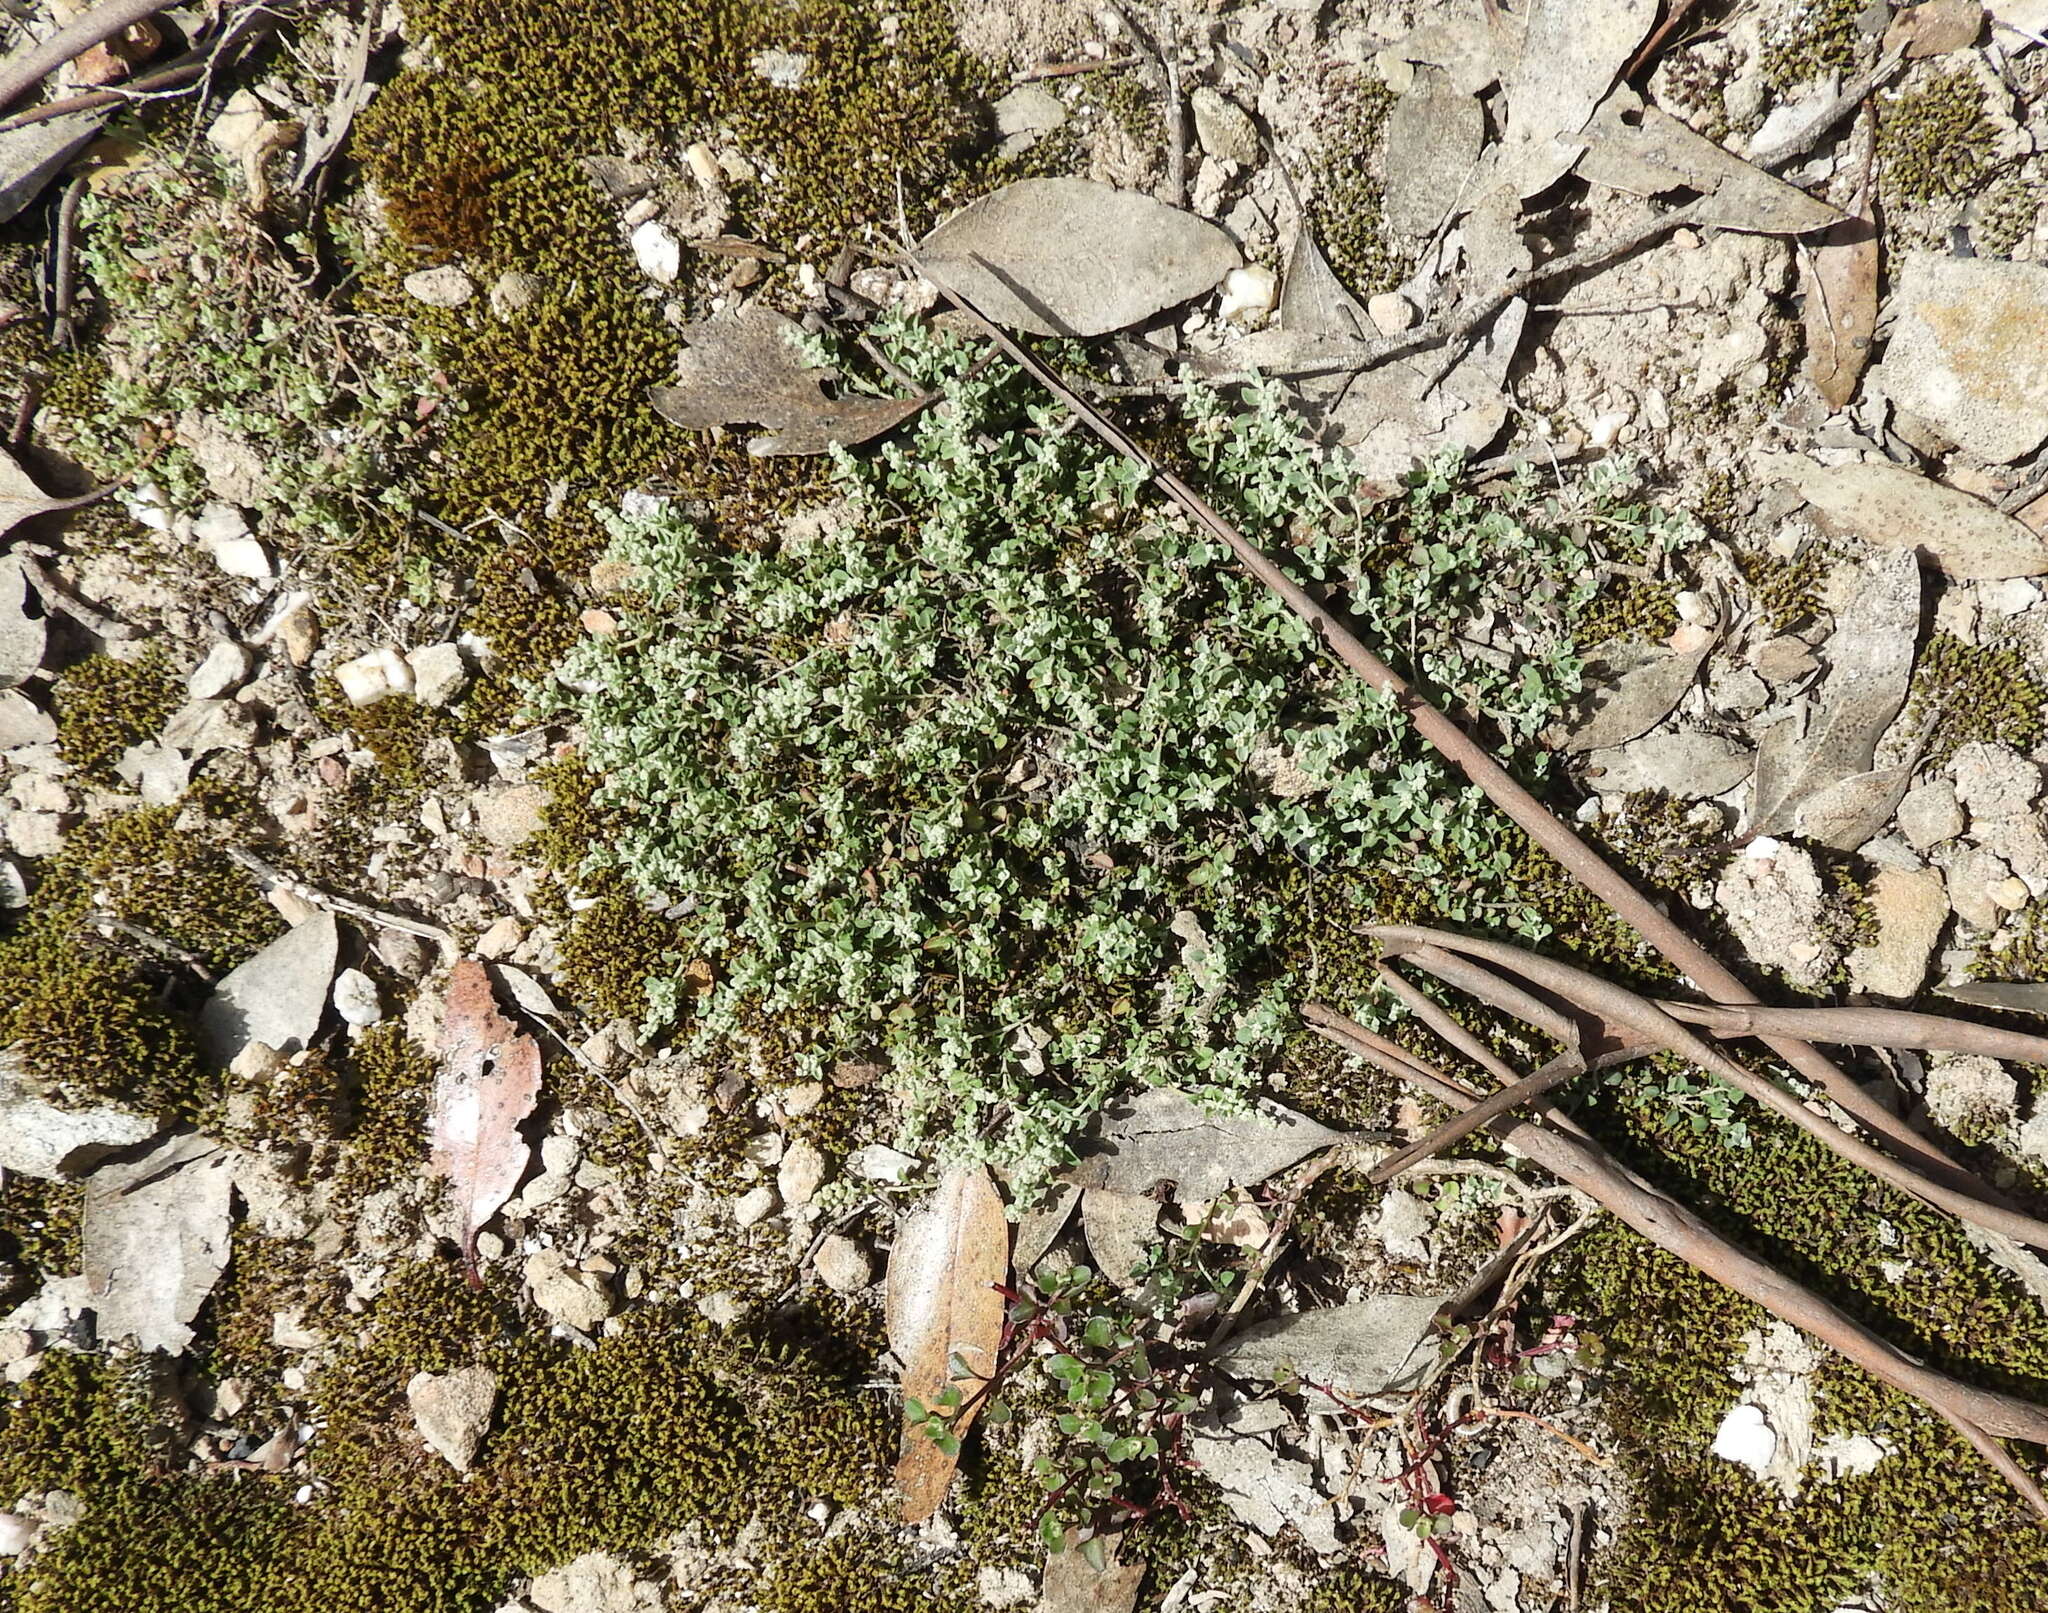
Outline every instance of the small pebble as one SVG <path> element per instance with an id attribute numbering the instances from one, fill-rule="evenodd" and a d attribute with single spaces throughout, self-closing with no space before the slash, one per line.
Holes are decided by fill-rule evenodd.
<path id="1" fill-rule="evenodd" d="M 1392 336 L 1412 328 L 1419 320 L 1419 310 L 1410 299 L 1398 292 L 1389 291 L 1376 294 L 1370 298 L 1367 304 L 1368 318 L 1381 336 Z"/>
<path id="2" fill-rule="evenodd" d="M 674 284 L 680 275 L 682 256 L 681 242 L 666 225 L 655 219 L 650 219 L 633 229 L 630 241 L 636 260 L 644 273 L 659 284 L 666 286 Z"/>
<path id="3" fill-rule="evenodd" d="M 187 678 L 186 685 L 189 694 L 196 699 L 222 698 L 245 682 L 251 670 L 252 658 L 244 647 L 231 641 L 223 641 L 215 644 L 201 663 Z"/>
<path id="4" fill-rule="evenodd" d="M 474 283 L 467 274 L 453 264 L 413 272 L 404 278 L 403 286 L 408 295 L 429 306 L 447 309 L 458 307 L 468 301 L 475 291 Z"/>
<path id="5" fill-rule="evenodd" d="M 337 1013 L 347 1024 L 359 1028 L 376 1025 L 384 1017 L 375 982 L 359 969 L 349 968 L 341 971 L 336 978 L 333 989 L 333 1002 Z"/>
<path id="6" fill-rule="evenodd" d="M 751 1189 L 734 1202 L 733 1214 L 736 1224 L 743 1228 L 755 1226 L 773 1214 L 779 1205 L 776 1190 L 764 1184 Z"/>
<path id="7" fill-rule="evenodd" d="M 820 1280 L 837 1293 L 851 1294 L 866 1288 L 873 1280 L 873 1262 L 868 1250 L 857 1240 L 841 1234 L 832 1234 L 822 1240 L 814 1260 L 814 1267 Z"/>
<path id="8" fill-rule="evenodd" d="M 1266 317 L 1278 303 L 1278 281 L 1273 271 L 1262 264 L 1231 271 L 1225 278 L 1218 313 L 1222 320 L 1243 325 L 1255 324 Z"/>

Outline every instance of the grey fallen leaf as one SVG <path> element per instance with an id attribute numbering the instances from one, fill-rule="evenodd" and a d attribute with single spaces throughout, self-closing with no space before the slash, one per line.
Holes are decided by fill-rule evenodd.
<path id="1" fill-rule="evenodd" d="M 1571 752 L 1611 749 L 1645 734 L 1668 716 L 1694 682 L 1708 650 L 1680 653 L 1637 644 L 1610 652 L 1608 664 L 1618 670 L 1598 693 L 1605 694 L 1600 704 L 1562 739 L 1561 748 Z"/>
<path id="2" fill-rule="evenodd" d="M 1461 94 L 1477 97 L 1499 79 L 1496 37 L 1484 18 L 1476 15 L 1423 24 L 1381 54 L 1400 61 L 1431 64 L 1448 72 L 1452 86 Z"/>
<path id="3" fill-rule="evenodd" d="M 1901 466 L 1876 462 L 1823 466 L 1795 455 L 1760 453 L 1752 458 L 1763 473 L 1792 484 L 1828 527 L 1853 534 L 1878 547 L 1919 552 L 1949 577 L 1962 582 L 2048 574 L 2048 536 L 1967 494 L 1928 479 Z"/>
<path id="4" fill-rule="evenodd" d="M 1033 1271 L 1065 1229 L 1084 1190 L 1072 1184 L 1062 1184 L 1055 1187 L 1046 1203 L 1019 1216 L 1014 1231 L 1012 1257 L 1015 1271 L 1021 1276 Z"/>
<path id="5" fill-rule="evenodd" d="M 1322 1389 L 1352 1401 L 1385 1393 L 1399 1393 L 1415 1387 L 1439 1356 L 1432 1335 L 1435 1315 L 1452 1296 L 1448 1292 L 1431 1295 L 1375 1295 L 1355 1303 L 1282 1317 L 1236 1334 L 1213 1358 L 1216 1364 L 1236 1374 L 1275 1382 L 1302 1381 L 1311 1410 L 1330 1412 L 1342 1410 Z"/>
<path id="6" fill-rule="evenodd" d="M 1523 47 L 1507 78 L 1508 108 L 1503 146 L 1504 177 L 1516 196 L 1527 198 L 1548 187 L 1570 169 L 1583 147 L 1578 137 L 1655 21 L 1657 0 L 1537 0 L 1528 8 Z"/>
<path id="7" fill-rule="evenodd" d="M 216 986 L 199 1013 L 198 1039 L 203 1054 L 223 1068 L 250 1042 L 260 1042 L 285 1054 L 307 1048 L 317 1033 L 339 959 L 339 932 L 334 914 L 323 910 L 309 916 L 228 974 Z"/>
<path id="8" fill-rule="evenodd" d="M 973 202 L 939 223 L 919 245 L 918 254 L 997 324 L 1034 334 L 1096 336 L 1124 329 L 1211 291 L 1243 260 L 1228 234 L 1211 222 L 1146 195 L 1076 178 L 1019 180 Z"/>
<path id="9" fill-rule="evenodd" d="M 0 536 L 37 516 L 81 507 L 99 500 L 110 489 L 102 488 L 87 494 L 64 498 L 53 498 L 41 491 L 11 455 L 0 449 Z M 16 560 L 10 569 L 22 570 L 20 562 Z"/>
<path id="10" fill-rule="evenodd" d="M 1907 253 L 1886 309 L 1897 316 L 1882 361 L 1871 374 L 1871 385 L 1980 458 L 2002 464 L 2024 457 L 2048 439 L 2048 265 L 1983 257 L 1963 259 L 1936 252 Z"/>
<path id="11" fill-rule="evenodd" d="M 0 1049 L 0 1170 L 46 1180 L 69 1180 L 85 1174 L 111 1154 L 152 1139 L 162 1128 L 159 1121 L 105 1104 L 73 1109 L 53 1101 L 25 1077 L 16 1060 Z"/>
<path id="12" fill-rule="evenodd" d="M 90 109 L 68 113 L 37 123 L 0 131 L 0 222 L 10 220 L 33 202 L 79 151 L 96 138 L 113 113 L 108 109 Z"/>
<path id="13" fill-rule="evenodd" d="M 1799 836 L 1840 851 L 1856 851 L 1873 838 L 1890 822 L 1911 783 L 1916 763 L 1854 774 L 1821 790 L 1799 804 L 1791 819 L 1794 832 Z"/>
<path id="14" fill-rule="evenodd" d="M 1384 187 L 1384 209 L 1388 226 L 1408 236 L 1429 237 L 1456 203 L 1483 146 L 1486 120 L 1478 98 L 1454 85 L 1451 74 L 1438 65 L 1416 65 L 1412 87 L 1396 102 L 1387 124 L 1385 148 L 1394 158 L 1388 162 Z"/>
<path id="15" fill-rule="evenodd" d="M 45 615 L 31 609 L 32 597 L 27 576 L 18 556 L 0 557 L 0 689 L 12 688 L 40 666 L 46 646 L 47 624 Z"/>
<path id="16" fill-rule="evenodd" d="M 516 1006 L 535 1020 L 548 1021 L 561 1019 L 561 1011 L 540 981 L 528 971 L 516 965 L 495 962 L 486 965 L 492 979 L 506 990 Z"/>
<path id="17" fill-rule="evenodd" d="M 1101 1187 L 1127 1194 L 1143 1194 L 1162 1181 L 1175 1181 L 1182 1199 L 1211 1201 L 1233 1187 L 1255 1185 L 1315 1151 L 1353 1140 L 1353 1134 L 1334 1131 L 1276 1103 L 1260 1098 L 1236 1115 L 1210 1115 L 1180 1093 L 1151 1088 L 1096 1122 L 1093 1150 L 1068 1171 L 1066 1180 L 1084 1187 Z"/>
<path id="18" fill-rule="evenodd" d="M 827 397 L 822 383 L 833 376 L 831 368 L 807 366 L 792 341 L 800 327 L 780 313 L 755 303 L 737 314 L 722 316 L 682 327 L 687 347 L 678 359 L 678 385 L 649 387 L 649 399 L 662 416 L 680 427 L 700 429 L 751 423 L 767 429 L 749 442 L 749 452 L 757 456 L 810 455 L 864 442 L 895 427 L 924 406 L 925 398 Z"/>
<path id="19" fill-rule="evenodd" d="M 2048 982 L 1981 982 L 1965 985 L 1939 987 L 1937 994 L 1965 1004 L 1992 1009 L 2048 1016 Z"/>
<path id="20" fill-rule="evenodd" d="M 1779 721 L 1760 741 L 1748 826 L 1755 833 L 1771 833 L 1791 824 L 1802 807 L 1853 776 L 1872 772 L 1878 743 L 1897 716 L 1908 692 L 1923 610 L 1921 577 L 1915 557 L 1905 551 L 1873 554 L 1859 589 L 1836 614 L 1836 628 L 1823 648 L 1830 666 L 1818 690 L 1817 708 L 1800 729 Z"/>
<path id="21" fill-rule="evenodd" d="M 1334 1509 L 1313 1483 L 1313 1471 L 1307 1462 L 1282 1452 L 1276 1437 L 1289 1423 L 1286 1411 L 1277 1402 L 1269 1400 L 1238 1405 L 1225 1412 L 1205 1411 L 1185 1423 L 1189 1449 L 1205 1477 L 1218 1486 L 1230 1511 L 1242 1522 L 1269 1538 L 1292 1523 L 1312 1549 L 1325 1554 L 1339 1550 Z"/>
<path id="22" fill-rule="evenodd" d="M 1431 386 L 1432 361 L 1398 359 L 1356 376 L 1329 413 L 1339 441 L 1349 448 L 1355 466 L 1367 478 L 1391 482 L 1407 472 L 1419 460 L 1452 449 L 1476 453 L 1495 438 L 1508 418 L 1509 406 L 1502 388 L 1526 323 L 1528 304 L 1518 297 L 1504 307 L 1448 374 Z"/>
<path id="23" fill-rule="evenodd" d="M 1121 1291 L 1132 1294 L 1139 1287 L 1136 1278 L 1151 1245 L 1158 1240 L 1159 1202 L 1147 1195 L 1123 1193 L 1107 1188 L 1084 1188 L 1080 1200 L 1083 1232 L 1095 1267 Z"/>
<path id="24" fill-rule="evenodd" d="M 1647 734 L 1619 747 L 1592 751 L 1587 757 L 1587 777 L 1603 794 L 1660 791 L 1680 800 L 1699 800 L 1718 796 L 1748 780 L 1755 765 L 1755 752 L 1724 736 L 1695 731 Z"/>
<path id="25" fill-rule="evenodd" d="M 82 1261 L 102 1340 L 134 1339 L 139 1349 L 182 1352 L 193 1339 L 191 1323 L 225 1268 L 230 1246 L 231 1161 L 225 1151 L 203 1136 L 190 1133 L 167 1138 L 137 1159 L 101 1166 L 88 1180 L 82 1216 Z"/>
<path id="26" fill-rule="evenodd" d="M 1299 226 L 1289 254 L 1278 309 L 1278 324 L 1289 336 L 1364 341 L 1376 334 L 1365 309 L 1336 275 L 1310 226 L 1305 221 Z"/>
<path id="27" fill-rule="evenodd" d="M 1750 164 L 1657 107 L 1648 105 L 1630 88 L 1618 86 L 1584 130 L 1589 145 L 1577 164 L 1577 174 L 1594 184 L 1636 196 L 1656 196 L 1682 189 L 1699 192 L 1703 224 L 1763 234 L 1806 234 L 1844 221 L 1843 212 Z"/>

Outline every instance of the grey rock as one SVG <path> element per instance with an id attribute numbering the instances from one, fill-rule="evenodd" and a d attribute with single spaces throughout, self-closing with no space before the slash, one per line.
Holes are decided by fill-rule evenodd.
<path id="1" fill-rule="evenodd" d="M 91 142 L 113 114 L 110 109 L 87 109 L 0 132 L 0 223 L 12 218 L 33 202 L 79 150 Z"/>
<path id="2" fill-rule="evenodd" d="M 133 1337 L 139 1349 L 182 1352 L 193 1339 L 192 1321 L 225 1268 L 229 1250 L 233 1158 L 210 1139 L 189 1133 L 165 1138 L 139 1159 L 103 1165 L 90 1177 L 82 1218 L 82 1261 L 102 1341 L 115 1342 Z"/>
<path id="3" fill-rule="evenodd" d="M 1767 837 L 1759 837 L 1728 865 L 1717 886 L 1715 898 L 1751 959 L 1761 966 L 1780 969 L 1795 983 L 1815 988 L 1823 983 L 1840 954 L 1823 936 L 1822 925 L 1827 896 L 1810 853 Z"/>
<path id="4" fill-rule="evenodd" d="M 18 557 L 0 558 L 0 688 L 12 687 L 39 667 L 46 647 L 47 618 L 29 613 L 31 595 L 26 573 Z"/>
<path id="5" fill-rule="evenodd" d="M 1958 258 L 1943 252 L 1909 252 L 1888 303 L 1898 317 L 1883 360 L 1871 373 L 1870 384 L 1980 458 L 1996 462 L 2013 462 L 2048 440 L 2048 266 L 1982 257 Z"/>
<path id="6" fill-rule="evenodd" d="M 874 1279 L 873 1259 L 867 1248 L 859 1241 L 841 1234 L 833 1234 L 823 1239 L 814 1258 L 814 1267 L 820 1280 L 836 1292 L 850 1294 L 866 1289 Z"/>
<path id="7" fill-rule="evenodd" d="M 0 690 L 0 751 L 22 746 L 51 743 L 57 738 L 57 729 L 53 718 L 17 689 Z"/>
<path id="8" fill-rule="evenodd" d="M 537 1306 L 555 1321 L 587 1333 L 594 1331 L 611 1313 L 613 1306 L 609 1288 L 600 1276 L 575 1268 L 559 1250 L 543 1249 L 528 1257 L 524 1267 L 524 1277 Z"/>
<path id="9" fill-rule="evenodd" d="M 220 698 L 231 693 L 248 680 L 252 667 L 252 659 L 247 649 L 232 641 L 224 640 L 216 643 L 186 681 L 188 695 L 195 700 Z"/>
<path id="10" fill-rule="evenodd" d="M 193 759 L 182 751 L 153 742 L 129 746 L 115 764 L 116 775 L 136 790 L 147 805 L 166 805 L 177 800 L 188 787 Z"/>
<path id="11" fill-rule="evenodd" d="M 2005 908 L 1996 895 L 2012 876 L 2010 868 L 1994 854 L 1979 847 L 1967 847 L 1947 865 L 1947 883 L 1951 905 L 1958 916 L 1980 930 L 1993 930 L 2001 923 Z"/>
<path id="12" fill-rule="evenodd" d="M 488 1368 L 471 1366 L 440 1374 L 418 1371 L 406 1383 L 406 1397 L 421 1437 L 458 1472 L 468 1472 L 486 1432 L 498 1400 L 498 1384 L 495 1376 Z"/>
<path id="13" fill-rule="evenodd" d="M 994 103 L 993 112 L 1000 141 L 999 154 L 1005 157 L 1013 157 L 1027 150 L 1045 134 L 1059 128 L 1066 120 L 1066 107 L 1056 96 L 1035 83 L 1017 86 Z"/>
<path id="14" fill-rule="evenodd" d="M 508 321 L 531 306 L 538 299 L 543 285 L 537 276 L 509 269 L 500 275 L 490 290 L 489 299 L 493 314 L 501 321 Z"/>
<path id="15" fill-rule="evenodd" d="M 413 672 L 412 694 L 421 704 L 431 707 L 443 707 L 461 693 L 469 681 L 469 673 L 458 645 L 448 642 L 418 648 L 408 653 L 407 660 Z"/>
<path id="16" fill-rule="evenodd" d="M 194 699 L 188 701 L 167 723 L 160 740 L 164 746 L 185 752 L 195 758 L 219 749 L 240 750 L 252 748 L 256 739 L 258 721 L 255 709 L 238 701 L 218 699 Z"/>
<path id="17" fill-rule="evenodd" d="M 1930 1114 L 1946 1129 L 1959 1133 L 2006 1127 L 2013 1119 L 2019 1091 L 2015 1077 L 1998 1061 L 1985 1056 L 1938 1053 L 1930 1055 L 1927 1065 L 1926 1105 Z"/>
<path id="18" fill-rule="evenodd" d="M 1915 850 L 1925 851 L 1961 834 L 1965 826 L 1965 818 L 1953 784 L 1948 778 L 1935 778 L 1910 790 L 1901 802 L 1897 814 L 1898 828 Z"/>
<path id="19" fill-rule="evenodd" d="M 2038 797 L 2042 788 L 2041 768 L 2008 747 L 1991 743 L 1973 742 L 1958 748 L 1950 764 L 1956 798 L 1974 819 L 2002 817 L 2022 811 Z"/>
<path id="20" fill-rule="evenodd" d="M 1875 918 L 1876 938 L 1871 945 L 1853 950 L 1846 961 L 1851 978 L 1860 989 L 1878 995 L 1902 999 L 1914 997 L 1924 983 L 1930 958 L 1950 915 L 1945 883 L 1939 869 L 1906 870 L 1879 869 L 1868 887 L 1867 897 Z"/>
<path id="21" fill-rule="evenodd" d="M 734 1203 L 733 1216 L 735 1223 L 742 1228 L 749 1228 L 759 1224 L 773 1214 L 779 1204 L 775 1188 L 762 1184 L 741 1195 Z"/>
<path id="22" fill-rule="evenodd" d="M 5 1054 L 0 1053 L 0 1169 L 44 1180 L 70 1180 L 86 1174 L 110 1154 L 149 1141 L 162 1129 L 155 1120 L 105 1105 L 69 1110 L 34 1092 Z"/>
<path id="23" fill-rule="evenodd" d="M 1247 167 L 1256 166 L 1261 154 L 1257 129 L 1248 114 L 1212 86 L 1201 86 L 1189 95 L 1189 104 L 1197 139 L 1206 154 Z"/>
<path id="24" fill-rule="evenodd" d="M 318 1030 L 338 961 L 339 934 L 335 916 L 322 910 L 309 917 L 222 979 L 201 1011 L 198 1030 L 201 1049 L 209 1059 L 225 1067 L 249 1041 L 261 1041 L 285 1053 L 307 1048 Z"/>
<path id="25" fill-rule="evenodd" d="M 533 1580 L 525 1596 L 540 1613 L 659 1613 L 663 1605 L 661 1586 L 636 1578 L 625 1561 L 607 1552 L 589 1552 Z"/>
<path id="26" fill-rule="evenodd" d="M 466 303 L 475 292 L 475 285 L 468 275 L 455 265 L 445 265 L 414 272 L 406 276 L 403 283 L 405 291 L 416 300 L 433 307 L 451 309 Z"/>

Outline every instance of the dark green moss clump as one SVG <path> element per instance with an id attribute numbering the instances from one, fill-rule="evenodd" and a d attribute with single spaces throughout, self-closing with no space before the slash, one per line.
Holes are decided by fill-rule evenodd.
<path id="1" fill-rule="evenodd" d="M 1810 543 L 1789 559 L 1767 554 L 1748 554 L 1737 557 L 1740 571 L 1750 590 L 1752 606 L 1775 633 L 1786 634 L 1811 622 L 1819 611 L 1819 591 L 1834 561 L 1834 553 L 1819 543 Z"/>
<path id="2" fill-rule="evenodd" d="M 1366 296 L 1394 288 L 1406 271 L 1405 250 L 1396 248 L 1385 222 L 1380 164 L 1386 125 L 1396 97 L 1374 77 L 1347 81 L 1338 86 L 1330 124 L 1314 168 L 1317 190 L 1313 217 L 1326 255 L 1337 274 L 1356 295 Z"/>
<path id="3" fill-rule="evenodd" d="M 1867 8 L 1858 0 L 1820 0 L 1790 9 L 1790 23 L 1766 43 L 1761 59 L 1766 82 L 1775 89 L 1786 90 L 1831 72 L 1846 74 L 1854 69 L 1871 46 L 1858 23 Z"/>
<path id="4" fill-rule="evenodd" d="M 59 750 L 66 761 L 102 783 L 114 783 L 113 767 L 127 747 L 155 738 L 185 697 L 169 650 L 154 644 L 132 661 L 103 654 L 89 656 L 64 672 L 53 691 Z"/>
<path id="5" fill-rule="evenodd" d="M 2017 649 L 1968 644 L 1948 632 L 1936 632 L 1929 640 L 1915 668 L 1913 693 L 1906 716 L 1907 731 L 1914 733 L 1923 722 L 1933 720 L 1922 765 L 1941 766 L 1965 743 L 1994 742 L 2025 752 L 2040 744 L 2048 718 L 2048 687 L 2032 672 L 2024 655 Z"/>
<path id="6" fill-rule="evenodd" d="M 1888 101 L 1880 99 L 1878 147 L 1880 186 L 1886 194 L 1909 202 L 1970 194 L 1989 175 L 1994 137 L 1980 86 L 1965 72 L 1944 72 Z"/>

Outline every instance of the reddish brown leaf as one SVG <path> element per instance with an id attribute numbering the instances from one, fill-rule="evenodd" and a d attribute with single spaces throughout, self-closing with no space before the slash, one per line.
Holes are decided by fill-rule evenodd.
<path id="1" fill-rule="evenodd" d="M 1807 374 L 1832 409 L 1842 409 L 1853 399 L 1870 356 L 1878 312 L 1879 237 L 1870 190 L 1869 142 L 1874 138 L 1868 119 L 1857 135 L 1865 153 L 1858 191 L 1844 207 L 1848 217 L 1819 236 L 1810 256 L 1804 259 Z"/>
<path id="2" fill-rule="evenodd" d="M 454 966 L 445 1000 L 440 1070 L 435 1089 L 431 1127 L 432 1167 L 449 1180 L 471 1281 L 476 1283 L 475 1248 L 478 1232 L 513 1193 L 530 1162 L 530 1144 L 518 1129 L 538 1099 L 541 1064 L 540 1046 L 499 1012 L 486 968 L 476 959 L 463 959 Z"/>
<path id="3" fill-rule="evenodd" d="M 985 1168 L 949 1171 L 929 1204 L 902 1224 L 890 1260 L 887 1290 L 887 1333 L 900 1364 L 904 1397 L 935 1407 L 943 1390 L 956 1381 L 948 1361 L 958 1354 L 972 1372 L 958 1384 L 971 1403 L 980 1380 L 994 1367 L 1006 1304 L 997 1289 L 1009 1270 L 1009 1229 L 999 1197 Z M 895 1478 L 904 1498 L 904 1520 L 918 1523 L 936 1511 L 948 1488 L 958 1460 L 907 1423 Z M 970 1404 L 954 1424 L 954 1433 L 964 1435 L 980 1407 Z"/>

